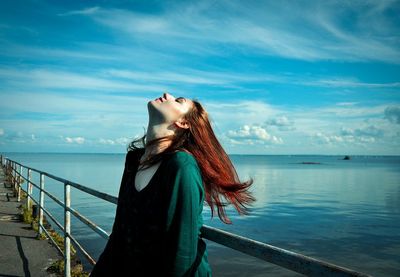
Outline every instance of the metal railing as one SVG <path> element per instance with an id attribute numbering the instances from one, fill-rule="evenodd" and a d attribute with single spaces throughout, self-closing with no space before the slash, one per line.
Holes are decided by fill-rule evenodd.
<path id="1" fill-rule="evenodd" d="M 109 234 L 90 220 L 71 207 L 71 201 L 70 190 L 71 186 L 81 191 L 117 205 L 117 197 L 92 189 L 48 173 L 26 166 L 0 155 L 1 165 L 11 168 L 12 177 L 14 188 L 17 193 L 17 198 L 20 202 L 20 195 L 23 190 L 27 195 L 27 199 L 26 204 L 29 209 L 32 200 L 39 206 L 39 234 L 45 233 L 57 249 L 64 257 L 64 277 L 71 277 L 71 260 L 70 246 L 71 241 L 89 262 L 94 265 L 96 262 L 75 238 L 71 235 L 71 213 L 95 232 L 105 239 L 109 239 Z M 201 229 L 202 237 L 209 240 L 252 256 L 307 276 L 334 276 L 347 277 L 351 276 L 368 277 L 373 276 L 330 263 L 258 241 L 205 225 Z M 62 251 L 47 231 L 43 225 L 43 212 L 62 230 L 64 241 L 64 250 Z M 64 209 L 64 225 L 60 224 L 50 212 L 45 209 L 45 194 L 51 198 Z M 45 176 L 54 180 L 61 182 L 64 186 L 64 202 L 49 192 L 45 190 Z M 38 185 L 32 182 L 32 171 L 40 174 L 40 184 Z M 35 200 L 32 195 L 32 186 L 36 187 L 39 191 L 39 200 Z M 27 182 L 25 191 L 21 186 L 20 178 Z M 23 170 L 26 170 L 27 177 L 23 177 Z"/>

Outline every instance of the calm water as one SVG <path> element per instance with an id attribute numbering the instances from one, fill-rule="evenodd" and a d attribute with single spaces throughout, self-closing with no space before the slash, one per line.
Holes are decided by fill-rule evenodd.
<path id="1" fill-rule="evenodd" d="M 292 251 L 377 276 L 400 276 L 400 156 L 353 156 L 351 160 L 342 160 L 342 156 L 295 156 L 280 155 L 263 156 L 231 155 L 241 180 L 253 177 L 255 181 L 252 190 L 258 199 L 248 216 L 238 216 L 232 208 L 228 209 L 228 214 L 234 224 L 225 226 L 216 216 L 211 221 L 209 206 L 204 206 L 204 224 L 222 229 Z M 27 165 L 113 195 L 117 195 L 123 171 L 125 154 L 68 154 L 6 153 L 7 157 Z M 303 276 L 205 240 L 208 246 L 209 260 L 215 276 Z M 110 233 L 112 227 L 116 206 L 76 190 L 72 188 L 72 206 Z M 107 242 L 73 217 L 72 233 L 96 259 L 99 255 Z M 46 179 L 45 184 L 47 189 L 62 199 L 63 189 L 60 183 Z M 62 212 L 52 200 L 47 198 L 46 205 L 62 223 Z M 321 164 L 302 164 L 302 162 L 317 162 Z M 33 174 L 34 182 L 38 182 L 38 175 Z M 90 266 L 86 264 L 88 271 Z"/>

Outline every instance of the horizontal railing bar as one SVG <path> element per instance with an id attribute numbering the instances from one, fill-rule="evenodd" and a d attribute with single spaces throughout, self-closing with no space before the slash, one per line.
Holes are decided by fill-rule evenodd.
<path id="1" fill-rule="evenodd" d="M 42 190 L 39 185 L 38 187 L 34 182 L 30 181 L 24 177 L 25 176 L 19 175 L 28 182 L 28 181 L 40 191 L 42 191 L 51 198 L 58 204 L 62 207 L 64 208 L 65 207 L 64 203 L 55 196 L 53 195 L 49 192 L 45 190 Z M 19 174 L 18 171 L 17 173 Z M 25 189 L 24 191 L 26 192 Z"/>
<path id="2" fill-rule="evenodd" d="M 49 216 L 52 221 L 54 221 L 59 228 L 63 231 L 64 231 L 64 229 L 63 225 L 62 225 L 54 218 L 52 214 L 43 207 L 39 206 L 41 205 L 33 198 L 31 199 L 36 203 L 39 208 L 41 207 L 43 211 Z"/>
<path id="3" fill-rule="evenodd" d="M 92 229 L 101 236 L 106 239 L 110 238 L 109 237 L 109 234 L 103 229 L 99 227 L 94 223 L 84 216 L 82 215 L 74 209 L 72 208 L 68 208 L 68 210 L 72 213 L 82 222 Z M 42 191 L 51 198 L 64 208 L 65 208 L 65 206 L 63 202 L 49 192 L 45 190 L 43 190 L 35 185 L 39 191 Z M 35 201 L 36 205 L 39 202 Z M 24 192 L 26 191 L 22 189 Z M 48 215 L 47 211 L 46 212 Z"/>
<path id="4" fill-rule="evenodd" d="M 365 274 L 343 267 L 338 266 L 321 260 L 316 259 L 293 252 L 267 244 L 254 240 L 212 227 L 203 224 L 202 231 L 203 237 L 228 247 L 277 265 L 308 276 L 341 276 L 345 277 L 349 276 L 370 277 L 370 275 Z"/>
<path id="5" fill-rule="evenodd" d="M 43 207 L 42 208 L 42 209 L 49 217 L 61 230 L 62 231 L 64 231 L 64 226 L 56 220 L 52 214 Z"/>
<path id="6" fill-rule="evenodd" d="M 107 239 L 108 239 L 109 235 L 106 231 L 99 227 L 94 223 L 84 216 L 82 215 L 74 209 L 70 207 L 70 208 L 67 209 L 74 214 L 77 218 L 89 227 L 91 228 L 104 238 Z M 65 208 L 65 206 L 63 202 L 56 197 L 52 195 L 52 194 L 45 190 L 43 190 L 39 187 L 37 187 L 39 191 L 43 191 L 45 193 L 55 201 L 61 206 L 64 208 Z M 24 192 L 26 191 L 22 189 Z M 39 203 L 37 202 L 35 201 L 35 203 Z"/>
<path id="7" fill-rule="evenodd" d="M 33 182 L 34 181 L 28 179 L 20 174 L 18 173 L 20 172 L 15 171 L 17 174 L 27 182 L 28 182 L 38 189 L 40 190 L 40 186 L 39 186 Z"/>
<path id="8" fill-rule="evenodd" d="M 67 210 L 68 210 L 78 218 L 78 219 L 104 238 L 107 239 L 109 238 L 109 234 L 104 230 L 98 226 L 94 223 L 71 207 L 67 208 Z"/>
<path id="9" fill-rule="evenodd" d="M 85 257 L 92 265 L 96 264 L 96 263 L 92 257 L 87 253 L 75 238 L 71 235 L 69 235 L 70 238 L 73 243 L 78 247 L 81 252 Z M 63 233 L 64 231 L 64 227 L 54 218 L 52 214 L 39 204 L 35 199 L 31 197 L 35 204 L 37 204 L 39 208 L 41 208 L 49 217 L 61 230 Z M 64 255 L 63 251 L 60 249 L 53 239 L 48 233 L 45 229 L 43 225 L 39 224 L 46 233 L 46 234 L 52 241 L 57 247 L 57 250 Z M 78 218 L 81 216 L 78 212 L 70 208 L 70 211 L 75 214 Z M 95 231 L 104 237 L 104 235 L 98 231 L 96 229 Z M 107 233 L 103 230 L 100 228 L 101 230 L 105 232 L 106 236 L 106 240 L 108 237 Z M 26 192 L 25 190 L 21 188 L 24 192 Z M 90 222 L 87 218 L 86 220 Z M 82 219 L 81 221 L 85 223 Z M 42 191 L 46 192 L 45 190 Z"/>
<path id="10" fill-rule="evenodd" d="M 73 182 L 67 181 L 67 183 L 71 185 L 73 187 L 87 193 L 99 198 L 100 198 L 114 204 L 117 204 L 118 201 L 118 197 L 113 196 L 106 193 L 100 192 L 96 190 L 90 188 Z"/>
<path id="11" fill-rule="evenodd" d="M 68 184 L 75 188 L 102 199 L 117 205 L 118 198 L 109 194 L 100 192 L 95 190 L 79 184 L 60 177 L 56 176 L 52 174 L 23 165 L 17 162 L 13 161 L 15 163 L 23 167 L 44 175 L 48 177 L 58 181 L 65 184 Z"/>
<path id="12" fill-rule="evenodd" d="M 68 236 L 75 245 L 81 252 L 89 262 L 93 265 L 97 264 L 96 263 L 96 262 L 84 249 L 81 245 L 72 235 L 68 234 Z"/>
<path id="13" fill-rule="evenodd" d="M 51 241 L 61 255 L 64 256 L 64 253 L 63 252 L 51 236 L 46 229 L 42 224 L 39 224 L 42 228 L 47 236 Z"/>
<path id="14" fill-rule="evenodd" d="M 17 171 L 15 171 L 21 178 L 28 182 L 29 180 Z"/>
<path id="15" fill-rule="evenodd" d="M 43 189 L 43 191 L 40 187 L 36 186 L 32 181 L 30 183 L 34 185 L 39 191 L 42 191 L 52 199 L 59 205 L 64 208 L 65 208 L 64 202 L 63 202 L 60 200 L 55 196 L 46 190 Z M 20 189 L 26 193 L 28 192 L 21 187 L 22 188 Z M 29 195 L 29 196 L 32 200 L 34 198 Z M 26 179 L 22 176 L 27 182 L 28 180 Z M 35 203 L 38 203 L 36 200 Z M 42 208 L 43 210 L 45 209 L 43 208 Z M 49 214 L 48 212 L 47 214 Z M 60 228 L 60 225 L 59 226 Z"/>
<path id="16" fill-rule="evenodd" d="M 57 198 L 57 197 L 53 195 L 49 192 L 45 190 L 41 190 L 40 188 L 40 191 L 42 191 L 52 199 L 58 204 L 62 207 L 64 208 L 65 206 L 64 202 L 63 202 Z"/>

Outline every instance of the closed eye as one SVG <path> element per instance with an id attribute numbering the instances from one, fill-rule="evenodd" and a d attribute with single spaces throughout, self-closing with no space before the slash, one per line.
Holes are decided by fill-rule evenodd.
<path id="1" fill-rule="evenodd" d="M 177 103 L 178 102 L 181 102 L 182 100 L 185 101 L 187 100 L 183 97 L 180 97 L 176 98 Z"/>

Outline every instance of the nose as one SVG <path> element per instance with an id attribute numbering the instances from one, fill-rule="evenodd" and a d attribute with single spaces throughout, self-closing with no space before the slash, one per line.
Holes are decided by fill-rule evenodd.
<path id="1" fill-rule="evenodd" d="M 169 100 L 170 96 L 171 97 L 173 96 L 168 93 L 163 93 L 163 97 L 167 100 Z"/>

